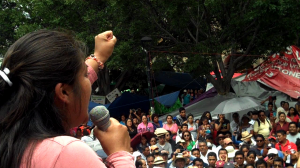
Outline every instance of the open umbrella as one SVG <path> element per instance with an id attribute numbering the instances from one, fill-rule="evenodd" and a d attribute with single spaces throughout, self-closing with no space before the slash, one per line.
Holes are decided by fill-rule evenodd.
<path id="1" fill-rule="evenodd" d="M 237 97 L 225 101 L 221 103 L 214 109 L 212 113 L 217 114 L 225 114 L 230 113 L 243 111 L 244 110 L 256 108 L 261 106 L 261 104 L 256 100 L 251 97 Z"/>
<path id="2" fill-rule="evenodd" d="M 148 132 L 150 131 L 147 132 L 139 133 L 132 138 L 131 141 L 131 147 L 134 148 L 139 144 L 140 144 L 141 140 L 141 138 L 143 135 L 146 136 L 147 140 L 150 140 L 154 135 L 154 133 L 152 132 Z"/>

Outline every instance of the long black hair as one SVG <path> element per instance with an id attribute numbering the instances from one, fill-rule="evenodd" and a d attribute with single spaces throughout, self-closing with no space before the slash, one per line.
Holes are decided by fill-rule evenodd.
<path id="1" fill-rule="evenodd" d="M 0 167 L 12 168 L 20 167 L 22 161 L 26 161 L 28 167 L 30 167 L 32 155 L 35 147 L 37 143 L 45 139 L 66 134 L 68 123 L 65 115 L 54 105 L 55 93 L 55 87 L 59 82 L 73 86 L 75 92 L 80 98 L 80 91 L 77 77 L 79 72 L 84 66 L 84 58 L 86 54 L 84 45 L 78 41 L 71 35 L 62 32 L 45 30 L 41 30 L 27 34 L 19 39 L 10 47 L 5 55 L 1 70 L 7 67 L 10 71 L 8 77 L 14 85 L 10 86 L 0 76 L 0 137 L 1 141 L 0 146 Z M 26 158 L 23 156 L 26 150 Z"/>

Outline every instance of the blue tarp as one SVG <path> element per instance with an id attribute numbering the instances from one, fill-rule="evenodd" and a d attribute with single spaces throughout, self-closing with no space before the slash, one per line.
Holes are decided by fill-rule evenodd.
<path id="1" fill-rule="evenodd" d="M 150 104 L 149 99 L 148 97 L 130 93 L 126 92 L 124 93 L 113 101 L 108 108 L 108 109 L 110 112 L 110 116 L 115 118 L 119 119 L 122 114 L 124 114 L 128 117 L 130 108 L 131 109 L 135 109 L 140 108 L 143 110 L 141 111 L 147 112 L 150 108 Z"/>
<path id="2" fill-rule="evenodd" d="M 155 80 L 167 85 L 176 87 L 180 89 L 198 89 L 202 88 L 205 89 L 206 80 L 204 78 L 200 77 L 199 77 L 195 79 L 188 73 L 179 73 L 166 71 L 162 71 L 157 74 L 155 74 Z"/>
<path id="3" fill-rule="evenodd" d="M 167 107 L 172 107 L 174 105 L 178 98 L 178 96 L 180 92 L 181 91 L 176 91 L 178 92 L 175 92 L 161 96 L 155 98 L 153 98 L 161 104 Z"/>

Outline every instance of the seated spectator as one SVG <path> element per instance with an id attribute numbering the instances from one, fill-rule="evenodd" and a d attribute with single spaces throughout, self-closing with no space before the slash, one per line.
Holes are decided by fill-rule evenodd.
<path id="1" fill-rule="evenodd" d="M 133 125 L 137 128 L 139 124 L 139 121 L 136 117 L 132 119 L 133 123 Z"/>
<path id="2" fill-rule="evenodd" d="M 136 160 L 135 164 L 136 168 L 147 168 L 146 161 L 143 159 L 138 159 L 140 160 Z"/>
<path id="3" fill-rule="evenodd" d="M 225 148 L 221 148 L 218 153 L 218 157 L 220 161 L 222 161 L 227 162 L 228 160 L 228 153 L 226 149 Z"/>
<path id="4" fill-rule="evenodd" d="M 126 118 L 124 114 L 122 114 L 121 117 L 120 124 L 125 125 L 126 121 Z"/>
<path id="5" fill-rule="evenodd" d="M 289 134 L 287 135 L 287 139 L 291 142 L 296 143 L 297 138 L 300 138 L 300 133 L 298 133 L 297 127 L 297 123 L 293 122 L 289 123 Z"/>
<path id="6" fill-rule="evenodd" d="M 224 147 L 226 148 L 228 146 L 234 146 L 233 141 L 229 138 L 225 138 L 224 141 Z"/>
<path id="7" fill-rule="evenodd" d="M 244 158 L 245 160 L 250 149 L 250 146 L 246 144 L 245 144 L 241 146 L 239 150 L 244 154 Z M 259 150 L 258 152 L 260 152 Z"/>
<path id="8" fill-rule="evenodd" d="M 290 141 L 286 139 L 286 132 L 284 130 L 280 130 L 276 132 L 277 137 L 278 141 L 278 142 L 275 146 L 276 149 L 282 151 L 286 151 L 284 152 L 289 151 L 287 152 L 291 153 L 291 149 L 296 150 L 294 151 L 298 151 L 297 148 L 297 146 L 292 142 L 290 142 Z"/>
<path id="9" fill-rule="evenodd" d="M 270 133 L 270 129 L 272 129 L 272 125 L 270 121 L 266 118 L 265 113 L 264 111 L 259 111 L 259 116 L 257 120 L 255 121 L 254 126 L 254 135 L 257 136 L 255 135 L 259 134 L 263 135 L 266 139 L 268 137 Z"/>
<path id="10" fill-rule="evenodd" d="M 146 147 L 150 146 L 148 142 L 147 144 L 147 137 L 144 135 L 142 135 L 140 144 L 138 144 L 137 148 L 141 153 L 141 149 L 142 147 Z"/>
<path id="11" fill-rule="evenodd" d="M 238 131 L 241 136 L 241 133 L 247 131 L 252 135 L 253 135 L 253 125 L 250 124 L 249 121 L 250 123 L 250 118 L 249 116 L 245 114 L 245 115 L 242 116 L 241 121 L 242 121 L 240 126 L 238 127 Z"/>
<path id="12" fill-rule="evenodd" d="M 271 135 L 274 136 L 275 136 L 275 135 L 278 129 L 279 130 L 283 130 L 287 132 L 289 131 L 289 123 L 285 121 L 286 117 L 285 113 L 284 112 L 280 112 L 278 115 L 279 119 L 279 122 L 278 122 L 274 124 L 273 123 L 273 128 L 271 132 Z"/>
<path id="13" fill-rule="evenodd" d="M 215 167 L 217 159 L 216 153 L 214 152 L 209 152 L 207 156 L 207 158 L 209 166 L 211 166 Z"/>
<path id="14" fill-rule="evenodd" d="M 143 115 L 142 118 L 142 123 L 139 124 L 137 129 L 138 133 L 149 132 L 147 131 L 154 132 L 154 128 L 152 123 L 148 122 L 147 116 L 145 115 Z"/>
<path id="15" fill-rule="evenodd" d="M 141 158 L 145 160 L 146 160 L 147 156 L 150 155 L 150 151 L 149 146 L 145 147 L 141 147 L 141 151 L 140 149 L 141 153 Z"/>
<path id="16" fill-rule="evenodd" d="M 256 153 L 254 151 L 250 150 L 247 154 L 247 156 L 245 160 L 246 160 L 246 164 L 249 164 L 254 166 L 255 164 L 256 157 Z"/>
<path id="17" fill-rule="evenodd" d="M 200 152 L 200 157 L 203 161 L 204 163 L 208 164 L 208 153 L 211 152 L 212 152 L 212 151 L 208 149 L 207 142 L 205 141 L 200 141 L 199 140 L 198 145 Z"/>
<path id="18" fill-rule="evenodd" d="M 156 137 L 152 137 L 150 140 L 150 146 L 158 144 L 157 143 Z"/>
<path id="19" fill-rule="evenodd" d="M 194 121 L 194 116 L 191 114 L 190 113 L 187 117 L 187 121 L 188 121 L 187 123 L 188 127 L 188 131 L 190 131 L 190 133 L 194 136 L 192 137 L 197 137 L 197 134 L 198 126 Z"/>
<path id="20" fill-rule="evenodd" d="M 262 156 L 261 152 L 262 148 L 263 150 L 265 146 L 265 139 L 263 135 L 259 134 L 256 136 L 256 145 L 252 147 L 251 146 L 251 150 L 255 151 L 256 155 L 258 156 Z"/>
<path id="21" fill-rule="evenodd" d="M 208 135 L 206 138 L 207 145 L 209 142 L 211 145 L 211 150 L 215 150 L 216 149 L 216 145 L 214 144 L 213 137 L 212 135 Z M 209 144 L 208 147 L 210 147 Z"/>
<path id="22" fill-rule="evenodd" d="M 217 133 L 218 134 L 222 133 L 225 134 L 230 131 L 230 124 L 229 120 L 225 119 L 225 115 L 223 114 L 219 114 L 219 119 L 215 121 L 215 126 L 214 128 L 216 129 Z"/>
<path id="23" fill-rule="evenodd" d="M 284 167 L 284 162 L 282 158 L 278 157 L 274 159 L 273 163 L 273 167 L 276 168 L 280 168 Z"/>
<path id="24" fill-rule="evenodd" d="M 267 110 L 266 111 L 266 115 L 269 119 L 270 121 L 274 122 L 275 121 L 277 114 L 276 116 L 276 112 L 275 109 L 277 109 L 273 107 L 273 103 L 269 103 L 268 106 Z"/>
<path id="25" fill-rule="evenodd" d="M 153 164 L 152 168 L 153 166 L 157 167 L 160 167 L 165 168 L 166 167 L 165 164 L 166 166 L 166 161 L 160 156 L 159 156 L 155 158 Z M 150 165 L 149 168 L 151 168 Z"/>
<path id="26" fill-rule="evenodd" d="M 212 135 L 213 131 L 213 127 L 210 123 L 209 125 L 208 119 L 207 117 L 203 117 L 202 120 L 202 126 L 201 124 L 198 128 L 198 131 L 197 140 L 200 140 L 200 138 L 202 139 L 206 139 L 208 135 Z"/>
<path id="27" fill-rule="evenodd" d="M 186 124 L 182 124 L 181 133 L 178 133 L 176 137 L 176 143 L 180 140 L 182 139 L 182 132 L 184 132 L 188 131 L 188 125 Z M 191 133 L 191 137 L 194 142 L 194 138 L 192 134 Z"/>
<path id="28" fill-rule="evenodd" d="M 284 112 L 286 116 L 287 116 L 287 115 L 289 111 L 289 110 L 288 108 L 286 112 L 285 109 L 281 107 L 280 107 L 278 108 L 277 109 L 277 113 L 276 111 L 277 117 L 275 121 L 275 123 L 279 122 L 279 118 L 278 115 L 280 112 Z M 288 122 L 288 123 L 292 121 L 288 118 L 286 118 L 286 122 Z M 286 103 L 285 101 L 284 104 Z"/>
<path id="29" fill-rule="evenodd" d="M 167 121 L 163 126 L 164 129 L 171 131 L 171 138 L 174 140 L 176 140 L 177 130 L 178 132 L 178 127 L 176 123 L 174 122 L 173 121 L 173 117 L 171 115 L 167 115 L 166 120 Z"/>
<path id="30" fill-rule="evenodd" d="M 244 153 L 240 151 L 238 151 L 235 153 L 234 162 L 236 162 L 236 166 L 237 164 L 236 168 L 244 168 Z"/>
<path id="31" fill-rule="evenodd" d="M 198 148 L 194 148 L 193 150 L 192 148 L 191 154 L 197 158 L 200 158 L 200 150 Z"/>
<path id="32" fill-rule="evenodd" d="M 170 143 L 172 148 L 172 151 L 175 151 L 175 147 L 176 143 L 175 142 L 171 137 L 171 131 L 167 130 L 168 132 L 165 134 L 166 138 L 166 142 Z"/>
<path id="33" fill-rule="evenodd" d="M 125 123 L 126 123 L 126 126 L 128 130 L 129 134 L 129 135 L 131 138 L 132 139 L 137 133 L 137 129 L 134 125 L 132 119 L 128 118 Z"/>
<path id="34" fill-rule="evenodd" d="M 204 163 L 202 159 L 198 158 L 197 158 L 193 160 L 193 165 L 194 167 L 203 168 L 204 167 Z"/>
<path id="35" fill-rule="evenodd" d="M 222 133 L 218 135 L 217 139 L 219 146 L 217 146 L 217 148 L 213 151 L 216 153 L 218 153 L 221 148 L 225 148 L 225 144 L 224 141 L 225 137 Z"/>
<path id="36" fill-rule="evenodd" d="M 152 114 L 151 119 L 152 119 L 152 123 L 154 127 L 154 131 L 155 130 L 158 128 L 162 128 L 163 126 L 163 125 L 162 121 L 159 121 L 159 116 L 156 114 Z"/>
<path id="37" fill-rule="evenodd" d="M 274 148 L 272 148 L 268 150 L 267 157 L 266 157 L 263 159 L 267 162 L 268 166 L 269 168 L 269 166 L 272 167 L 273 165 L 274 158 L 275 159 L 279 157 L 278 154 L 278 150 Z"/>
<path id="38" fill-rule="evenodd" d="M 162 150 L 159 152 L 159 155 L 163 158 L 165 162 L 167 162 L 169 157 L 168 158 L 169 152 L 170 151 Z"/>
<path id="39" fill-rule="evenodd" d="M 235 160 L 234 159 L 234 157 L 237 150 L 235 150 L 233 146 L 227 146 L 225 149 L 227 150 L 227 154 L 228 158 L 227 157 L 227 162 Z"/>
<path id="40" fill-rule="evenodd" d="M 233 113 L 232 116 L 233 119 L 230 123 L 231 132 L 238 131 L 238 128 L 240 124 L 239 115 L 238 113 Z"/>
<path id="41" fill-rule="evenodd" d="M 151 153 L 150 155 L 148 155 L 146 159 L 147 161 L 148 168 L 153 168 L 155 158 L 154 157 Z M 158 164 L 157 162 L 156 164 Z"/>
<path id="42" fill-rule="evenodd" d="M 211 123 L 212 122 L 212 118 L 210 112 L 209 111 L 205 111 L 201 117 L 200 120 L 199 125 L 203 125 L 202 121 L 203 123 L 203 119 L 205 116 L 208 120 L 208 123 Z"/>
<path id="43" fill-rule="evenodd" d="M 158 139 L 158 143 L 155 145 L 159 148 L 159 152 L 160 151 L 164 150 L 168 152 L 168 156 L 169 158 L 171 157 L 172 149 L 171 144 L 167 142 L 166 142 L 165 138 L 165 134 L 159 134 L 157 135 Z"/>
<path id="44" fill-rule="evenodd" d="M 266 161 L 262 159 L 258 159 L 255 164 L 255 167 L 258 168 L 267 168 L 267 162 Z"/>
<path id="45" fill-rule="evenodd" d="M 290 107 L 289 110 L 288 115 L 287 113 L 287 118 L 288 118 L 293 122 L 297 123 L 298 125 L 299 119 L 299 115 L 295 108 L 294 107 Z"/>
<path id="46" fill-rule="evenodd" d="M 182 155 L 184 154 L 180 153 L 178 153 L 173 156 L 174 157 L 173 159 L 172 166 L 178 168 L 183 168 L 185 167 L 187 162 L 187 158 Z"/>
<path id="47" fill-rule="evenodd" d="M 249 147 L 252 147 L 256 145 L 256 143 L 252 138 L 252 134 L 248 134 L 250 133 L 248 131 L 244 131 L 243 133 L 242 131 L 242 136 L 241 140 L 244 141 L 239 145 L 247 144 L 251 146 Z"/>
<path id="48" fill-rule="evenodd" d="M 188 131 L 184 131 L 186 132 L 182 132 L 182 139 L 186 140 L 185 141 L 184 148 L 188 150 L 189 151 L 191 151 L 193 147 L 195 144 L 195 142 L 193 141 L 191 133 Z"/>

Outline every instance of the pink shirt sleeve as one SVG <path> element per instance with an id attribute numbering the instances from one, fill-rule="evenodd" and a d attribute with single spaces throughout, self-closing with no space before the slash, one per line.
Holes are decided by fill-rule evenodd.
<path id="1" fill-rule="evenodd" d="M 60 154 L 55 166 L 54 167 L 64 168 L 68 167 L 77 168 L 87 167 L 92 168 L 102 168 L 106 167 L 102 161 L 102 159 L 98 157 L 94 151 L 89 147 L 85 144 L 79 141 L 75 141 L 71 143 L 64 147 Z M 108 157 L 106 161 L 107 161 L 107 166 L 110 167 L 134 167 L 133 161 L 133 157 L 129 153 L 124 151 L 120 151 L 113 154 Z"/>
<path id="2" fill-rule="evenodd" d="M 88 67 L 88 77 L 92 85 L 98 78 L 98 77 L 96 73 L 92 67 L 86 64 Z"/>

